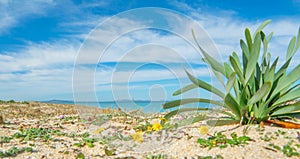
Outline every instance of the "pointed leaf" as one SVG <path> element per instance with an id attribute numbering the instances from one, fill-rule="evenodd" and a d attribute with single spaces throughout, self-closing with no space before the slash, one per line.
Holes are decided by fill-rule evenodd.
<path id="1" fill-rule="evenodd" d="M 231 55 L 230 57 L 230 62 L 234 70 L 238 76 L 242 84 L 245 85 L 245 80 L 243 76 L 242 70 L 241 69 L 235 60 Z"/>
<path id="2" fill-rule="evenodd" d="M 300 102 L 297 102 L 297 103 L 289 105 L 283 106 L 273 112 L 271 116 L 280 115 L 288 114 L 289 113 L 293 113 L 299 111 L 300 111 Z"/>
<path id="3" fill-rule="evenodd" d="M 268 83 L 264 83 L 262 87 L 252 96 L 248 103 L 248 105 L 252 105 L 265 97 L 269 92 L 271 88 L 271 82 L 266 82 Z"/>
<path id="4" fill-rule="evenodd" d="M 241 121 L 237 120 L 208 120 L 206 123 L 207 125 L 212 126 L 221 126 L 228 125 L 237 124 Z"/>
<path id="5" fill-rule="evenodd" d="M 213 69 L 223 74 L 224 75 L 225 75 L 225 71 L 223 66 L 211 56 L 202 48 L 198 42 L 194 32 L 192 29 L 192 34 L 195 41 L 198 47 L 206 59 L 206 60 Z"/>
<path id="6" fill-rule="evenodd" d="M 296 41 L 296 37 L 294 36 L 290 41 L 286 55 L 286 60 L 290 59 L 292 56 L 294 52 L 293 49 L 294 51 Z"/>
<path id="7" fill-rule="evenodd" d="M 186 104 L 200 102 L 205 103 L 209 103 L 221 106 L 223 106 L 223 103 L 216 101 L 208 99 L 198 98 L 188 98 L 186 99 L 176 100 L 164 103 L 163 106 L 164 109 L 167 109 L 175 107 Z"/>
<path id="8" fill-rule="evenodd" d="M 229 64 L 225 62 L 224 64 L 225 72 L 225 77 L 229 78 L 232 73 L 234 72 Z"/>
<path id="9" fill-rule="evenodd" d="M 233 113 L 239 118 L 241 117 L 239 106 L 237 102 L 232 96 L 230 93 L 226 95 L 225 100 L 225 106 Z"/>
<path id="10" fill-rule="evenodd" d="M 236 73 L 234 73 L 236 72 L 232 73 L 228 80 L 227 84 L 226 85 L 226 94 L 228 94 L 233 86 L 236 80 Z"/>
<path id="11" fill-rule="evenodd" d="M 225 84 L 223 77 L 223 75 L 219 72 L 216 71 L 212 69 L 212 70 L 216 76 L 219 81 L 222 85 L 223 86 L 225 87 L 225 85 L 224 82 Z"/>
<path id="12" fill-rule="evenodd" d="M 260 35 L 258 34 L 256 34 L 254 41 L 253 47 L 251 51 L 249 60 L 247 65 L 245 77 L 245 82 L 247 83 L 250 78 L 252 75 L 256 67 L 257 62 L 259 57 L 260 47 L 261 43 L 260 39 Z"/>
<path id="13" fill-rule="evenodd" d="M 180 108 L 182 109 L 175 110 L 168 113 L 164 116 L 166 119 L 169 119 L 173 116 L 183 112 L 198 111 L 200 110 L 201 111 L 213 110 L 210 108 Z"/>
<path id="14" fill-rule="evenodd" d="M 290 57 L 290 59 L 286 61 L 276 73 L 275 76 L 275 80 L 276 80 L 280 77 L 285 74 L 288 67 L 290 63 L 291 59 Z"/>
<path id="15" fill-rule="evenodd" d="M 259 32 L 267 25 L 271 22 L 271 20 L 267 20 L 263 22 L 257 29 L 254 34 L 255 35 Z"/>
<path id="16" fill-rule="evenodd" d="M 288 75 L 281 78 L 281 80 L 280 80 L 278 85 L 275 89 L 273 93 L 274 94 L 278 93 L 282 91 L 290 86 L 295 82 L 300 79 L 300 63 L 298 66 L 291 71 Z"/>
<path id="17" fill-rule="evenodd" d="M 249 58 L 250 53 L 249 49 L 244 41 L 241 39 L 240 42 L 240 46 L 244 55 L 245 55 L 248 60 Z"/>
<path id="18" fill-rule="evenodd" d="M 299 26 L 297 38 L 297 42 L 295 46 L 294 53 L 296 53 L 300 46 L 300 28 Z"/>
<path id="19" fill-rule="evenodd" d="M 278 56 L 275 61 L 273 63 L 270 69 L 268 69 L 265 73 L 264 78 L 264 82 L 273 82 L 274 81 L 275 73 L 276 66 L 278 62 L 279 58 Z"/>
<path id="20" fill-rule="evenodd" d="M 178 121 L 178 126 L 184 126 L 196 123 L 197 122 L 202 121 L 206 119 L 205 115 L 199 115 L 195 117 L 191 117 L 183 120 L 179 122 Z"/>
<path id="21" fill-rule="evenodd" d="M 191 85 L 188 85 L 176 91 L 171 95 L 176 96 L 183 93 L 193 89 L 196 88 L 200 88 L 198 86 L 194 84 L 189 84 Z"/>
<path id="22" fill-rule="evenodd" d="M 294 100 L 300 98 L 300 87 L 299 87 L 293 91 L 290 92 L 279 98 L 274 104 L 275 105 L 283 104 L 283 103 Z"/>
<path id="23" fill-rule="evenodd" d="M 192 75 L 188 72 L 186 71 L 187 74 L 190 80 L 196 85 L 197 85 L 202 88 L 215 94 L 222 98 L 224 98 L 225 95 L 221 91 L 207 83 L 199 79 L 198 79 Z"/>
<path id="24" fill-rule="evenodd" d="M 263 60 L 267 52 L 268 46 L 268 42 L 266 38 L 266 36 L 263 32 L 259 32 L 261 33 L 261 37 L 263 44 L 264 51 L 263 52 L 263 58 L 262 58 Z"/>
<path id="25" fill-rule="evenodd" d="M 246 28 L 245 31 L 245 35 L 248 46 L 249 52 L 251 52 L 252 46 L 252 40 L 249 28 Z M 248 57 L 250 56 L 245 56 Z"/>
<path id="26" fill-rule="evenodd" d="M 269 43 L 274 33 L 275 32 L 271 32 L 267 38 L 267 42 Z"/>

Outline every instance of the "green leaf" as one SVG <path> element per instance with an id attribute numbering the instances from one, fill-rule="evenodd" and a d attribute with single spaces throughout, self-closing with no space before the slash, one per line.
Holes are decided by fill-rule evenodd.
<path id="1" fill-rule="evenodd" d="M 234 72 L 229 64 L 225 62 L 224 65 L 225 71 L 225 75 L 228 79 L 233 72 Z"/>
<path id="2" fill-rule="evenodd" d="M 230 93 L 226 95 L 225 100 L 225 106 L 229 109 L 230 109 L 231 112 L 235 114 L 238 118 L 238 120 L 241 116 L 239 106 L 237 102 L 232 96 Z"/>
<path id="3" fill-rule="evenodd" d="M 245 35 L 248 46 L 249 52 L 251 52 L 252 46 L 252 40 L 249 28 L 246 28 L 245 31 Z M 248 56 L 246 54 L 247 59 L 250 55 Z"/>
<path id="4" fill-rule="evenodd" d="M 278 84 L 278 85 L 275 89 L 273 93 L 274 94 L 278 93 L 282 91 L 290 86 L 295 82 L 300 79 L 300 64 L 295 68 L 286 76 L 282 77 Z"/>
<path id="5" fill-rule="evenodd" d="M 115 155 L 114 152 L 115 151 L 109 150 L 106 148 L 105 149 L 105 154 L 108 156 L 114 156 Z"/>
<path id="6" fill-rule="evenodd" d="M 163 108 L 165 109 L 174 108 L 172 107 L 177 107 L 177 106 L 186 104 L 200 102 L 205 103 L 209 103 L 221 106 L 223 106 L 223 103 L 216 101 L 208 99 L 198 98 L 188 98 L 186 99 L 176 100 L 168 102 L 164 104 L 163 103 Z"/>
<path id="7" fill-rule="evenodd" d="M 271 21 L 272 20 L 267 20 L 263 22 L 256 30 L 254 34 L 255 36 L 258 32 L 262 31 L 262 29 L 268 25 Z"/>
<path id="8" fill-rule="evenodd" d="M 283 106 L 274 111 L 271 116 L 282 115 L 290 113 L 294 113 L 298 111 L 300 111 L 300 102 L 297 102 L 297 103 L 289 105 Z"/>
<path id="9" fill-rule="evenodd" d="M 241 93 L 240 98 L 240 107 L 245 107 L 243 106 L 247 105 L 249 98 L 248 100 L 248 96 L 251 96 L 247 94 L 247 89 L 248 88 L 244 87 Z"/>
<path id="10" fill-rule="evenodd" d="M 188 85 L 176 91 L 171 95 L 176 96 L 183 93 L 193 89 L 196 88 L 198 88 L 198 86 L 194 84 L 189 84 L 191 85 Z"/>
<path id="11" fill-rule="evenodd" d="M 237 120 L 208 120 L 206 123 L 207 125 L 212 126 L 221 126 L 228 125 L 237 124 L 241 121 Z"/>
<path id="12" fill-rule="evenodd" d="M 249 49 L 244 41 L 241 39 L 240 42 L 240 46 L 244 55 L 245 55 L 248 60 L 249 58 L 250 53 Z M 250 36 L 250 33 L 249 34 Z M 252 42 L 251 43 L 252 45 Z"/>
<path id="13" fill-rule="evenodd" d="M 290 41 L 286 55 L 286 60 L 290 59 L 292 56 L 294 52 L 295 45 L 296 41 L 296 37 L 294 36 Z"/>
<path id="14" fill-rule="evenodd" d="M 248 105 L 252 105 L 254 104 L 265 97 L 269 92 L 271 88 L 271 82 L 266 82 L 268 83 L 264 83 L 262 87 L 252 96 L 248 103 Z"/>
<path id="15" fill-rule="evenodd" d="M 282 104 L 286 102 L 294 100 L 300 98 L 300 87 L 296 89 L 295 90 L 288 93 L 278 99 L 273 105 L 277 105 Z"/>
<path id="16" fill-rule="evenodd" d="M 236 72 L 232 73 L 228 80 L 227 84 L 226 85 L 226 94 L 228 94 L 232 88 L 236 80 L 236 73 L 234 73 Z"/>
<path id="17" fill-rule="evenodd" d="M 169 119 L 173 116 L 183 112 L 197 111 L 201 111 L 214 110 L 210 108 L 180 108 L 180 109 L 172 111 L 168 113 L 164 116 L 166 119 Z"/>
<path id="18" fill-rule="evenodd" d="M 300 28 L 299 26 L 297 38 L 297 42 L 295 46 L 294 53 L 296 53 L 300 46 Z"/>
<path id="19" fill-rule="evenodd" d="M 216 76 L 219 81 L 222 85 L 223 86 L 225 87 L 224 82 L 223 75 L 219 72 L 216 71 L 212 69 L 212 70 Z"/>
<path id="20" fill-rule="evenodd" d="M 195 41 L 198 47 L 206 59 L 206 60 L 213 69 L 223 74 L 224 75 L 225 75 L 225 71 L 223 66 L 211 56 L 202 48 L 198 42 L 194 32 L 192 29 L 192 34 Z"/>
<path id="21" fill-rule="evenodd" d="M 269 43 L 274 33 L 275 32 L 271 32 L 267 38 L 267 42 Z"/>
<path id="22" fill-rule="evenodd" d="M 178 126 L 183 126 L 193 124 L 197 122 L 202 121 L 207 118 L 204 116 L 206 115 L 199 115 L 195 117 L 191 117 L 183 120 L 179 122 L 178 121 Z"/>
<path id="23" fill-rule="evenodd" d="M 230 57 L 230 62 L 234 70 L 237 74 L 242 84 L 245 85 L 245 82 L 242 71 L 240 67 L 237 63 L 235 59 L 231 56 Z"/>
<path id="24" fill-rule="evenodd" d="M 245 76 L 245 82 L 247 83 L 250 78 L 252 75 L 256 67 L 257 62 L 259 57 L 260 47 L 261 43 L 260 39 L 260 35 L 258 34 L 256 34 L 254 41 L 253 47 L 251 51 L 249 60 L 247 66 Z"/>
<path id="25" fill-rule="evenodd" d="M 264 76 L 264 82 L 273 82 L 275 77 L 275 71 L 279 58 L 278 56 L 275 61 L 273 63 L 270 69 L 267 69 Z"/>
<path id="26" fill-rule="evenodd" d="M 221 91 L 207 83 L 199 79 L 198 79 L 192 75 L 188 72 L 186 71 L 187 74 L 190 80 L 196 85 L 202 88 L 215 94 L 222 98 L 224 98 L 225 95 Z"/>
<path id="27" fill-rule="evenodd" d="M 263 32 L 259 32 L 261 33 L 261 36 L 263 44 L 264 51 L 263 52 L 263 58 L 261 59 L 264 59 L 266 55 L 268 47 L 268 42 L 264 33 Z"/>
<path id="28" fill-rule="evenodd" d="M 84 153 L 79 153 L 76 158 L 77 159 L 85 159 L 84 155 L 82 154 Z"/>
<path id="29" fill-rule="evenodd" d="M 280 118 L 300 118 L 300 112 L 297 112 L 293 113 L 289 113 L 282 115 L 272 115 L 273 117 Z"/>
<path id="30" fill-rule="evenodd" d="M 287 69 L 290 63 L 291 59 L 290 59 L 286 61 L 276 73 L 275 76 L 275 80 L 276 80 L 282 76 L 283 75 L 285 75 Z"/>

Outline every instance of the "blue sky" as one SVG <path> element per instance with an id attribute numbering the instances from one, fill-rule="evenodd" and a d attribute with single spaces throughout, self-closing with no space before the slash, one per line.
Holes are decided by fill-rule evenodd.
<path id="1" fill-rule="evenodd" d="M 0 0 L 0 99 L 31 100 L 41 100 L 60 99 L 73 100 L 74 86 L 77 94 L 76 98 L 83 100 L 95 100 L 89 95 L 94 94 L 98 100 L 131 99 L 164 100 L 177 99 L 170 95 L 182 85 L 189 83 L 183 70 L 184 66 L 189 69 L 197 76 L 209 82 L 215 82 L 207 67 L 201 60 L 201 55 L 186 41 L 181 38 L 190 35 L 189 24 L 180 25 L 174 33 L 159 29 L 152 28 L 132 31 L 120 36 L 110 45 L 106 49 L 101 59 L 83 61 L 78 54 L 87 55 L 81 52 L 100 49 L 87 42 L 106 40 L 105 35 L 109 38 L 111 34 L 129 30 L 135 25 L 143 23 L 144 18 L 160 18 L 153 15 L 144 15 L 140 12 L 142 18 L 130 18 L 131 9 L 146 7 L 154 7 L 165 8 L 179 15 L 188 17 L 199 24 L 216 47 L 218 55 L 225 61 L 233 51 L 240 52 L 239 39 L 243 38 L 243 29 L 248 26 L 252 31 L 264 20 L 271 19 L 272 23 L 266 27 L 266 32 L 274 31 L 274 36 L 270 45 L 270 51 L 273 56 L 279 56 L 284 59 L 288 43 L 291 37 L 296 34 L 300 25 L 300 0 L 289 0 L 241 1 L 231 0 L 223 1 L 219 0 L 177 1 L 157 1 L 153 0 L 141 1 L 136 0 L 131 2 L 114 0 L 108 1 L 76 1 L 66 0 L 62 1 L 48 0 L 19 1 L 15 0 Z M 73 74 L 74 68 L 79 71 L 82 78 L 91 78 L 86 80 L 94 82 L 88 86 L 84 85 L 85 80 L 78 79 L 79 83 L 75 82 Z M 185 96 L 193 96 L 197 95 L 208 96 L 207 92 L 195 91 Z M 119 18 L 107 28 L 102 27 L 109 19 Z M 299 50 L 292 64 L 294 66 L 300 62 Z M 162 23 L 158 25 L 166 25 Z"/>

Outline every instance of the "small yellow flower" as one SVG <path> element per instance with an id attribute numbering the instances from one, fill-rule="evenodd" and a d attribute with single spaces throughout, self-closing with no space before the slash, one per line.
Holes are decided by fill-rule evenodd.
<path id="1" fill-rule="evenodd" d="M 141 131 L 137 132 L 135 134 L 131 134 L 131 136 L 133 139 L 134 140 L 140 143 L 142 143 L 144 141 L 143 136 L 143 132 Z"/>
<path id="2" fill-rule="evenodd" d="M 212 143 L 213 145 L 217 145 L 217 141 L 215 140 L 213 140 Z"/>
<path id="3" fill-rule="evenodd" d="M 99 134 L 105 129 L 103 128 L 99 128 L 93 132 L 96 134 Z"/>
<path id="4" fill-rule="evenodd" d="M 148 132 L 152 131 L 152 127 L 150 126 L 148 126 L 147 129 L 147 131 L 150 131 Z"/>
<path id="5" fill-rule="evenodd" d="M 160 118 L 160 120 L 164 123 L 168 121 L 166 118 Z"/>
<path id="6" fill-rule="evenodd" d="M 156 131 L 160 131 L 162 128 L 161 124 L 160 123 L 156 123 L 152 125 L 152 129 Z"/>
<path id="7" fill-rule="evenodd" d="M 200 133 L 200 134 L 204 135 L 208 133 L 209 129 L 208 130 L 208 126 L 200 126 L 198 129 Z"/>

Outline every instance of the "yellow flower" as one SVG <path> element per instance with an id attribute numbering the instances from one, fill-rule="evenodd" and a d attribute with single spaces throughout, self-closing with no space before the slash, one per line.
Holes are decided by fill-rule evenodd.
<path id="1" fill-rule="evenodd" d="M 144 141 L 143 136 L 143 132 L 141 131 L 137 132 L 135 134 L 131 134 L 131 136 L 133 139 L 134 140 L 140 143 L 142 143 Z"/>
<path id="2" fill-rule="evenodd" d="M 148 126 L 147 129 L 147 131 L 150 131 L 148 132 L 152 131 L 152 127 L 150 126 Z"/>
<path id="3" fill-rule="evenodd" d="M 216 139 L 215 141 L 214 139 L 212 142 L 213 145 L 216 145 L 217 143 Z"/>
<path id="4" fill-rule="evenodd" d="M 161 124 L 160 123 L 156 123 L 152 125 L 152 129 L 156 131 L 160 131 L 162 128 Z"/>
<path id="5" fill-rule="evenodd" d="M 209 129 L 208 130 L 208 126 L 200 126 L 198 129 L 200 133 L 200 134 L 204 135 L 208 133 Z"/>
<path id="6" fill-rule="evenodd" d="M 104 129 L 105 128 L 100 128 L 94 131 L 95 134 L 100 134 Z"/>
<path id="7" fill-rule="evenodd" d="M 160 120 L 164 123 L 168 121 L 166 118 L 160 118 Z"/>

